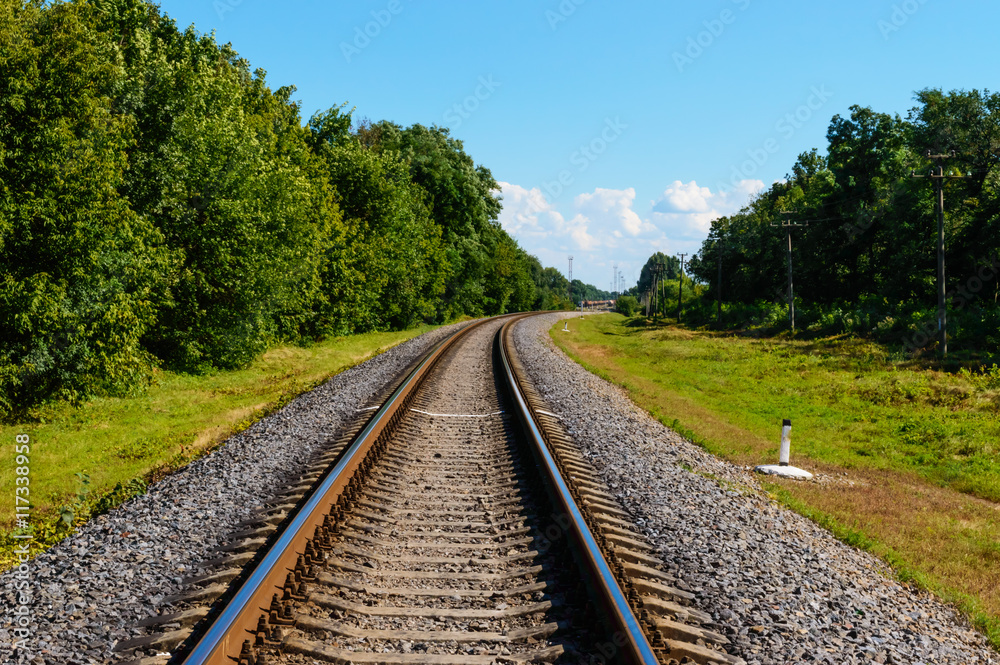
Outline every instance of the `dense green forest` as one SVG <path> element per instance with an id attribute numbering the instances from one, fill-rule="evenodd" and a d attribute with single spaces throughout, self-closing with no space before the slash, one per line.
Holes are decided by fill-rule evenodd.
<path id="1" fill-rule="evenodd" d="M 987 92 L 927 89 L 916 93 L 916 105 L 904 118 L 854 106 L 848 117 L 834 116 L 829 126 L 825 155 L 816 150 L 800 155 L 785 180 L 771 185 L 737 214 L 715 220 L 698 256 L 689 263 L 688 271 L 707 287 L 698 314 L 703 322 L 714 322 L 720 261 L 722 266 L 723 327 L 758 325 L 787 329 L 787 237 L 782 220 L 806 225 L 792 231 L 796 328 L 827 332 L 850 332 L 868 335 L 914 352 L 935 350 L 937 322 L 937 198 L 932 180 L 912 175 L 926 175 L 940 164 L 926 155 L 947 155 L 943 162 L 945 212 L 947 308 L 950 351 L 995 353 L 1000 345 L 1000 197 L 1000 95 Z"/>
<path id="2" fill-rule="evenodd" d="M 143 0 L 74 0 L 63 2 L 0 0 L 0 417 L 11 418 L 51 398 L 77 400 L 96 394 L 128 394 L 146 387 L 157 366 L 191 372 L 242 367 L 276 342 L 308 343 L 325 337 L 531 309 L 571 307 L 568 282 L 552 268 L 544 268 L 500 227 L 498 185 L 488 169 L 475 163 L 445 128 L 357 120 L 340 105 L 304 120 L 291 87 L 269 89 L 264 70 L 255 70 L 231 48 L 191 29 L 181 30 L 155 6 Z"/>

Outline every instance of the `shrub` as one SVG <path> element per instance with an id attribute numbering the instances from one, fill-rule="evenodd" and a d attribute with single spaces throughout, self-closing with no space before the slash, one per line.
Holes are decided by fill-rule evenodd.
<path id="1" fill-rule="evenodd" d="M 626 316 L 632 317 L 639 309 L 639 302 L 634 296 L 620 296 L 616 302 L 616 311 Z"/>

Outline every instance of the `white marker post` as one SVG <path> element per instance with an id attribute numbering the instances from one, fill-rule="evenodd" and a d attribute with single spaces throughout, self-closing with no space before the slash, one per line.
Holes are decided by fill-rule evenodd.
<path id="1" fill-rule="evenodd" d="M 758 473 L 802 480 L 807 480 L 813 478 L 812 474 L 804 470 L 790 466 L 790 439 L 791 421 L 785 418 L 783 422 L 778 465 L 762 465 L 755 468 Z"/>
<path id="2" fill-rule="evenodd" d="M 791 421 L 786 418 L 783 422 L 781 441 L 779 463 L 782 466 L 789 466 L 790 454 L 790 439 Z"/>

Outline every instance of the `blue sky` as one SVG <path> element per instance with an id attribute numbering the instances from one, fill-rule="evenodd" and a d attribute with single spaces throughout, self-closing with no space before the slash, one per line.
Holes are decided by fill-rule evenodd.
<path id="1" fill-rule="evenodd" d="M 829 119 L 855 104 L 905 116 L 913 104 L 913 91 L 929 87 L 995 90 L 1000 5 L 982 0 L 849 0 L 804 2 L 748 0 L 602 2 L 598 0 L 415 1 L 164 0 L 160 7 L 183 27 L 191 25 L 233 45 L 255 67 L 266 69 L 271 86 L 295 85 L 305 115 L 345 102 L 356 108 L 355 118 L 448 126 L 477 162 L 487 166 L 503 187 L 503 226 L 531 253 L 565 273 L 568 255 L 574 255 L 574 277 L 607 289 L 616 263 L 631 285 L 653 251 L 696 253 L 712 219 L 738 210 L 754 192 L 784 177 L 800 152 L 824 146 Z"/>

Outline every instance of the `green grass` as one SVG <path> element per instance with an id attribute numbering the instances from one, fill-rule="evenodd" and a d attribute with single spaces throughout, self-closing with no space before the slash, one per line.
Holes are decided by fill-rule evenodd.
<path id="1" fill-rule="evenodd" d="M 792 463 L 854 483 L 770 483 L 766 486 L 783 503 L 823 525 L 845 542 L 876 554 L 892 565 L 901 580 L 918 584 L 957 604 L 996 646 L 1000 646 L 1000 415 L 1000 370 L 948 373 L 895 354 L 871 342 L 845 337 L 805 340 L 782 338 L 761 339 L 654 325 L 645 320 L 606 315 L 570 322 L 571 334 L 551 330 L 554 341 L 590 370 L 624 387 L 639 406 L 708 450 L 743 466 L 777 462 L 782 419 L 792 419 Z"/>
<path id="2" fill-rule="evenodd" d="M 332 339 L 309 347 L 280 347 L 270 350 L 245 370 L 194 376 L 160 371 L 155 385 L 140 397 L 95 399 L 77 408 L 66 404 L 49 405 L 33 414 L 32 422 L 0 425 L 0 441 L 6 441 L 7 462 L 0 466 L 0 496 L 9 497 L 10 506 L 0 522 L 0 570 L 12 564 L 15 489 L 16 485 L 14 446 L 16 435 L 27 435 L 31 438 L 30 475 L 31 520 L 35 537 L 35 552 L 57 542 L 85 520 L 145 491 L 146 484 L 206 453 L 234 433 L 243 430 L 267 414 L 343 370 L 433 328 L 426 326 L 401 332 L 373 333 Z"/>
<path id="3" fill-rule="evenodd" d="M 841 337 L 807 341 L 744 338 L 693 332 L 672 327 L 659 328 L 627 325 L 623 318 L 610 315 L 578 325 L 576 339 L 612 350 L 614 361 L 633 376 L 670 389 L 721 415 L 728 421 L 767 442 L 744 442 L 747 462 L 759 460 L 760 453 L 777 458 L 781 420 L 793 420 L 793 453 L 847 468 L 906 469 L 936 483 L 995 502 L 1000 501 L 1000 382 L 995 374 L 950 374 L 924 369 L 869 342 Z"/>

